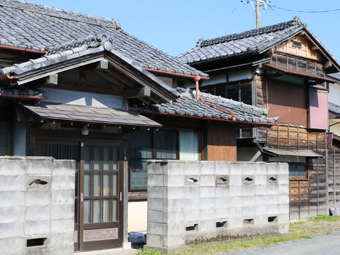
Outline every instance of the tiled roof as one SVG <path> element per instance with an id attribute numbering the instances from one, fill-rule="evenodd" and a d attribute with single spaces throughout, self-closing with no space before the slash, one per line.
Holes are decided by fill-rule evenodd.
<path id="1" fill-rule="evenodd" d="M 214 39 L 206 40 L 200 39 L 197 44 L 196 48 L 193 49 L 179 56 L 178 59 L 185 63 L 192 63 L 214 59 L 224 57 L 246 53 L 251 53 L 269 48 L 277 43 L 282 41 L 284 38 L 292 36 L 302 30 L 306 26 L 298 19 L 300 18 L 296 17 L 292 20 L 274 25 L 251 30 L 245 32 L 219 37 Z"/>
<path id="2" fill-rule="evenodd" d="M 338 83 L 340 83 L 340 73 L 334 73 L 326 75 L 328 76 L 339 81 Z"/>
<path id="3" fill-rule="evenodd" d="M 113 39 L 113 43 L 117 49 L 132 59 L 142 67 L 147 68 L 178 73 L 182 74 L 193 75 L 208 76 L 206 74 L 180 62 L 180 61 L 150 45 L 134 37 L 122 30 L 118 21 L 95 17 L 72 12 L 17 0 L 0 0 L 0 20 L 1 24 L 0 35 L 0 45 L 4 45 L 45 51 L 46 48 L 52 48 L 70 41 L 76 41 L 80 38 L 85 38 L 102 30 L 108 31 Z"/>
<path id="4" fill-rule="evenodd" d="M 196 100 L 195 95 L 195 91 L 187 91 L 184 89 L 178 89 L 181 95 L 178 100 L 170 103 L 156 104 L 154 110 L 161 113 L 197 117 L 199 118 L 202 117 L 228 120 L 232 120 L 232 115 L 227 113 L 226 112 L 210 106 Z M 273 123 L 277 121 L 279 117 L 273 118 L 267 118 L 268 108 L 261 108 L 245 104 L 241 102 L 235 101 L 231 99 L 228 99 L 206 93 L 200 92 L 199 96 L 202 101 L 218 107 L 235 114 L 236 121 L 254 122 L 267 123 Z"/>
<path id="5" fill-rule="evenodd" d="M 66 104 L 50 104 L 42 103 L 36 106 L 32 105 L 23 105 L 25 108 L 34 113 L 43 119 L 58 120 L 72 121 L 76 121 L 90 123 L 95 123 L 106 124 L 138 126 L 159 127 L 162 125 L 136 112 L 118 110 L 110 108 L 87 106 L 76 105 Z"/>
<path id="6" fill-rule="evenodd" d="M 330 102 L 328 102 L 328 107 L 330 112 L 337 114 L 340 114 L 340 106 L 337 105 Z"/>
<path id="7" fill-rule="evenodd" d="M 316 153 L 311 150 L 300 150 L 288 149 L 276 148 L 272 148 L 264 147 L 263 149 L 264 153 L 267 153 L 274 154 L 277 156 L 289 156 L 308 157 L 324 157 L 321 155 Z"/>

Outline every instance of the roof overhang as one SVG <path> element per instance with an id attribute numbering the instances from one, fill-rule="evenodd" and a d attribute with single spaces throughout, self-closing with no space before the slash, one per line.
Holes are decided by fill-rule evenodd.
<path id="1" fill-rule="evenodd" d="M 42 103 L 39 105 L 23 105 L 23 107 L 36 116 L 37 116 L 39 120 L 54 120 L 63 121 L 78 122 L 98 124 L 107 124 L 112 125 L 131 126 L 158 127 L 162 127 L 162 125 L 144 116 L 137 112 L 119 110 L 110 108 L 78 105 L 64 104 L 50 104 Z"/>
<path id="2" fill-rule="evenodd" d="M 322 82 L 332 82 L 332 83 L 336 82 L 335 80 L 329 77 L 321 76 L 314 74 L 306 72 L 290 69 L 270 64 L 264 64 L 263 67 L 266 68 L 276 71 L 280 72 L 283 74 L 290 74 L 290 75 L 302 77 L 309 80 L 314 80 Z"/>
<path id="3" fill-rule="evenodd" d="M 324 157 L 321 155 L 316 153 L 311 150 L 304 150 L 286 149 L 282 149 L 274 148 L 262 147 L 263 153 L 267 154 L 271 156 L 289 156 L 306 157 L 317 158 Z"/>

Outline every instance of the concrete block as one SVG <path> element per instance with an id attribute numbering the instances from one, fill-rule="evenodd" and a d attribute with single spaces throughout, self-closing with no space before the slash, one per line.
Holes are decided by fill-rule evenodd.
<path id="1" fill-rule="evenodd" d="M 229 213 L 229 208 L 217 208 L 219 209 L 214 209 L 215 215 L 215 219 L 224 219 L 231 218 Z"/>
<path id="2" fill-rule="evenodd" d="M 201 161 L 202 165 L 201 166 L 201 175 L 214 175 L 216 170 L 215 171 L 216 166 L 216 162 L 208 161 Z"/>
<path id="3" fill-rule="evenodd" d="M 148 198 L 148 210 L 159 210 L 163 211 L 164 209 L 164 200 L 162 199 Z"/>
<path id="4" fill-rule="evenodd" d="M 0 255 L 17 254 L 23 254 L 25 253 L 26 243 L 26 238 L 22 237 L 15 237 L 13 238 L 0 238 Z M 1 160 L 0 163 L 1 165 Z"/>
<path id="5" fill-rule="evenodd" d="M 10 207 L 0 207 L 0 215 L 1 215 L 0 219 L 0 223 L 1 223 L 20 222 L 24 220 L 25 208 L 24 206 L 14 206 Z"/>
<path id="6" fill-rule="evenodd" d="M 49 205 L 51 202 L 51 197 L 50 193 L 45 191 L 46 190 L 32 190 L 26 193 L 26 204 L 27 206 L 36 205 Z"/>
<path id="7" fill-rule="evenodd" d="M 243 216 L 242 217 L 243 213 L 243 208 L 241 207 L 230 207 L 229 210 L 229 218 L 232 219 L 237 218 L 235 219 L 239 218 L 242 218 Z"/>
<path id="8" fill-rule="evenodd" d="M 25 192 L 23 191 L 1 191 L 0 194 L 0 207 L 6 207 L 17 206 L 21 206 L 25 204 Z"/>
<path id="9" fill-rule="evenodd" d="M 148 187 L 148 199 L 149 197 L 152 198 L 165 198 L 166 196 L 166 188 L 164 187 L 159 187 L 152 186 Z"/>
<path id="10" fill-rule="evenodd" d="M 216 185 L 215 175 L 201 175 L 200 178 L 200 185 L 203 187 L 211 186 L 215 187 Z"/>
<path id="11" fill-rule="evenodd" d="M 278 184 L 284 184 L 288 185 L 289 183 L 289 175 L 287 174 L 283 175 L 279 175 L 278 178 Z"/>
<path id="12" fill-rule="evenodd" d="M 243 226 L 243 218 L 233 218 L 229 220 L 228 223 L 228 229 L 241 229 Z M 238 233 L 239 235 L 239 232 Z"/>
<path id="13" fill-rule="evenodd" d="M 148 234 L 151 233 L 149 234 L 160 235 L 166 235 L 167 233 L 167 224 L 159 223 L 151 223 L 153 224 L 148 223 Z"/>
<path id="14" fill-rule="evenodd" d="M 49 192 L 49 191 L 51 187 L 51 176 L 47 175 L 28 175 L 27 178 L 25 185 L 26 185 L 26 189 L 29 191 L 36 190 L 44 190 L 44 192 Z"/>
<path id="15" fill-rule="evenodd" d="M 245 207 L 251 206 L 255 206 L 255 197 L 253 196 L 244 196 L 240 199 L 242 199 L 242 206 Z"/>
<path id="16" fill-rule="evenodd" d="M 215 187 L 206 187 L 202 186 L 200 189 L 200 198 L 213 198 L 215 195 Z"/>
<path id="17" fill-rule="evenodd" d="M 52 174 L 53 178 L 55 176 L 61 175 L 59 176 L 75 176 L 75 172 L 76 164 L 75 160 L 54 160 L 53 165 L 54 163 L 54 169 L 51 174 Z"/>
<path id="18" fill-rule="evenodd" d="M 253 205 L 258 206 L 266 206 L 267 204 L 267 196 L 265 195 L 257 195 L 259 196 L 254 196 L 254 202 L 255 204 Z"/>
<path id="19" fill-rule="evenodd" d="M 26 236 L 31 235 L 49 235 L 50 231 L 51 231 L 50 227 L 50 221 L 46 220 L 44 221 L 26 221 L 25 224 L 25 234 Z"/>
<path id="20" fill-rule="evenodd" d="M 65 219 L 61 220 L 51 220 L 51 231 L 54 233 L 65 233 L 72 232 L 73 234 L 74 228 L 74 220 L 72 219 Z"/>
<path id="21" fill-rule="evenodd" d="M 276 206 L 275 204 L 273 205 L 268 205 L 267 208 L 268 211 L 267 212 L 268 215 L 274 216 L 278 214 L 279 212 L 279 207 L 276 203 Z"/>
<path id="22" fill-rule="evenodd" d="M 48 247 L 44 246 L 40 247 L 28 247 L 25 253 L 25 255 L 44 255 L 48 254 L 49 255 L 50 253 Z"/>
<path id="23" fill-rule="evenodd" d="M 27 221 L 40 221 L 49 220 L 51 215 L 51 210 L 50 206 L 27 206 L 25 212 L 25 218 L 23 218 Z"/>
<path id="24" fill-rule="evenodd" d="M 51 208 L 51 219 L 73 219 L 74 217 L 74 204 L 63 204 L 61 205 L 52 205 Z"/>
<path id="25" fill-rule="evenodd" d="M 256 185 L 267 185 L 267 175 L 262 175 L 258 174 L 258 176 L 256 173 L 255 184 Z"/>
<path id="26" fill-rule="evenodd" d="M 258 195 L 267 195 L 267 185 L 255 185 L 255 193 L 256 197 Z"/>
<path id="27" fill-rule="evenodd" d="M 278 163 L 277 170 L 278 174 L 283 175 L 288 175 L 289 173 L 289 164 L 287 163 Z"/>
<path id="28" fill-rule="evenodd" d="M 24 223 L 22 222 L 13 222 L 9 223 L 0 223 L 0 240 L 12 237 L 17 237 L 24 236 Z"/>
<path id="29" fill-rule="evenodd" d="M 201 198 L 200 201 L 200 210 L 213 209 L 215 205 L 215 198 L 211 197 L 213 198 Z"/>
<path id="30" fill-rule="evenodd" d="M 229 165 L 229 175 L 242 175 L 242 163 L 232 162 L 230 162 Z"/>
<path id="31" fill-rule="evenodd" d="M 189 214 L 182 211 L 175 211 L 177 212 L 172 212 L 164 213 L 164 221 L 168 223 L 170 225 L 176 223 L 176 224 L 183 223 L 185 220 L 185 215 Z"/>
<path id="32" fill-rule="evenodd" d="M 254 220 L 254 225 L 259 226 L 263 225 L 264 226 L 268 225 L 268 217 L 265 213 L 264 215 L 255 215 Z"/>
<path id="33" fill-rule="evenodd" d="M 164 247 L 168 248 L 171 247 L 181 247 L 185 245 L 183 236 L 182 235 L 178 235 L 174 234 L 176 235 L 169 235 L 166 237 L 164 237 Z"/>
<path id="34" fill-rule="evenodd" d="M 164 247 L 165 243 L 164 245 L 164 236 L 162 235 L 158 235 L 150 233 L 150 231 L 148 231 L 147 240 L 147 245 L 150 246 Z"/>
<path id="35" fill-rule="evenodd" d="M 280 191 L 279 193 L 279 189 L 278 185 L 267 185 L 267 194 L 270 195 L 279 195 Z"/>
<path id="36" fill-rule="evenodd" d="M 268 163 L 257 162 L 253 164 L 254 170 L 255 168 L 254 172 L 255 171 L 254 175 L 258 176 L 262 176 L 266 175 L 267 171 L 267 167 L 266 164 Z"/>
<path id="37" fill-rule="evenodd" d="M 253 206 L 244 206 L 242 209 L 243 213 L 243 217 L 254 218 L 255 216 L 255 207 Z"/>
<path id="38" fill-rule="evenodd" d="M 155 160 L 147 160 L 147 168 L 148 176 L 150 175 L 157 174 L 162 175 L 164 174 L 163 167 L 160 166 L 160 164 L 155 162 Z"/>
<path id="39" fill-rule="evenodd" d="M 289 184 L 280 184 L 279 187 L 279 194 L 289 194 Z"/>
<path id="40" fill-rule="evenodd" d="M 215 188 L 215 197 L 218 198 L 229 197 L 229 185 L 217 185 Z"/>
<path id="41" fill-rule="evenodd" d="M 279 195 L 279 204 L 289 204 L 289 195 L 287 194 L 285 195 Z"/>
<path id="42" fill-rule="evenodd" d="M 67 233 L 61 233 L 53 234 L 53 232 L 50 236 L 50 247 L 53 248 L 57 248 L 68 247 L 72 245 L 74 245 L 74 234 L 73 232 L 69 232 Z"/>
<path id="43" fill-rule="evenodd" d="M 268 209 L 266 205 L 258 205 L 260 206 L 255 206 L 255 215 L 258 216 L 263 215 L 267 215 Z"/>
<path id="44" fill-rule="evenodd" d="M 53 191 L 58 190 L 74 190 L 75 188 L 75 177 L 72 175 L 60 176 L 62 175 L 56 175 L 58 176 L 53 176 L 52 189 Z"/>
<path id="45" fill-rule="evenodd" d="M 251 184 L 253 185 L 243 185 L 242 188 L 242 196 L 254 197 L 255 191 L 255 185 Z"/>
<path id="46" fill-rule="evenodd" d="M 267 175 L 277 175 L 279 171 L 278 170 L 278 164 L 276 163 L 268 163 L 267 166 Z"/>
<path id="47" fill-rule="evenodd" d="M 230 175 L 230 164 L 227 162 L 219 161 L 215 161 L 215 174 L 218 178 L 219 175 Z"/>
<path id="48" fill-rule="evenodd" d="M 170 187 L 166 190 L 168 190 L 168 199 L 181 199 L 185 198 L 185 188 L 183 187 Z"/>
<path id="49" fill-rule="evenodd" d="M 25 191 L 26 189 L 26 176 L 24 175 L 15 175 L 17 176 L 9 175 L 0 175 L 0 192 L 3 191 Z"/>
<path id="50" fill-rule="evenodd" d="M 172 223 L 174 224 L 169 224 L 167 227 L 167 231 L 168 235 L 184 235 L 185 233 L 185 223 Z"/>
<path id="51" fill-rule="evenodd" d="M 242 167 L 242 174 L 245 175 L 254 175 L 255 173 L 255 168 L 253 163 L 249 163 L 243 162 Z"/>
<path id="52" fill-rule="evenodd" d="M 27 174 L 30 175 L 51 175 L 51 171 L 53 168 L 53 162 L 55 160 L 51 157 L 26 157 L 27 170 Z"/>
<path id="53" fill-rule="evenodd" d="M 148 221 L 158 223 L 167 223 L 164 220 L 164 212 L 160 211 L 149 210 L 147 214 L 148 220 Z"/>
<path id="54" fill-rule="evenodd" d="M 3 156 L 5 157 L 0 157 L 0 175 L 3 176 L 10 175 L 14 176 L 13 175 L 19 176 L 17 175 L 22 175 L 26 174 L 26 170 L 27 166 L 26 164 L 25 157 L 20 157 L 14 156 L 16 157 L 8 156 Z"/>
<path id="55" fill-rule="evenodd" d="M 286 224 L 280 224 L 278 225 L 278 229 L 279 233 L 283 234 L 285 233 L 289 233 L 289 223 L 284 223 Z"/>
<path id="56" fill-rule="evenodd" d="M 279 196 L 274 194 L 275 195 L 272 195 L 268 194 L 267 197 L 267 205 L 275 205 L 273 204 L 278 205 L 279 203 Z"/>
<path id="57" fill-rule="evenodd" d="M 229 196 L 231 197 L 235 197 L 242 196 L 242 186 L 235 186 L 233 185 L 229 187 Z"/>
<path id="58" fill-rule="evenodd" d="M 206 234 L 210 233 L 214 233 L 216 230 L 216 221 L 214 218 L 213 220 L 201 221 L 200 222 L 200 231 L 203 232 L 208 233 Z"/>
<path id="59" fill-rule="evenodd" d="M 189 211 L 198 210 L 200 209 L 200 204 L 201 202 L 199 198 L 195 198 L 197 199 L 186 199 L 185 202 L 185 211 Z"/>
<path id="60" fill-rule="evenodd" d="M 185 177 L 182 175 L 169 175 L 168 177 L 167 175 L 167 180 L 168 180 L 166 185 L 169 187 L 181 187 L 185 186 Z"/>
<path id="61" fill-rule="evenodd" d="M 242 176 L 243 175 L 230 175 L 229 178 L 230 178 L 229 181 L 229 185 L 230 187 L 235 186 L 241 186 L 243 185 Z"/>
<path id="62" fill-rule="evenodd" d="M 229 199 L 229 207 L 242 207 L 243 199 L 242 197 L 236 196 L 231 196 Z"/>
<path id="63" fill-rule="evenodd" d="M 52 205 L 70 204 L 74 204 L 74 197 L 75 195 L 74 190 L 60 190 L 58 191 L 53 191 L 52 194 L 52 202 L 51 200 Z"/>
<path id="64" fill-rule="evenodd" d="M 168 204 L 168 210 L 169 212 L 178 211 L 183 211 L 185 207 L 185 200 L 183 199 L 169 199 L 167 200 Z"/>
<path id="65" fill-rule="evenodd" d="M 186 186 L 185 189 L 185 197 L 186 199 L 191 198 L 196 198 L 200 197 L 200 186 Z"/>
<path id="66" fill-rule="evenodd" d="M 229 206 L 230 201 L 229 200 L 229 196 L 225 196 L 227 197 L 215 197 L 214 202 L 214 207 L 212 207 L 216 209 L 221 208 L 229 208 L 230 204 Z"/>
<path id="67" fill-rule="evenodd" d="M 164 183 L 165 178 L 164 177 L 166 176 L 162 175 L 158 175 L 150 174 L 152 175 L 148 175 L 148 186 L 151 187 L 162 187 L 166 185 L 165 181 Z"/>
<path id="68" fill-rule="evenodd" d="M 201 171 L 201 166 L 200 161 L 185 161 L 185 163 L 182 163 L 182 171 L 184 170 L 185 175 L 200 175 Z"/>
<path id="69" fill-rule="evenodd" d="M 72 246 L 65 247 L 59 248 L 51 248 L 49 251 L 49 255 L 74 255 L 74 245 Z"/>
<path id="70" fill-rule="evenodd" d="M 215 218 L 215 210 L 211 210 L 212 209 L 208 210 L 200 210 L 200 219 L 201 221 L 212 220 Z"/>

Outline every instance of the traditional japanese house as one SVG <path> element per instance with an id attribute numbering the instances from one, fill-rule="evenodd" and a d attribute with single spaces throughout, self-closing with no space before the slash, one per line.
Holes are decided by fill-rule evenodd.
<path id="1" fill-rule="evenodd" d="M 82 251 L 127 246 L 127 232 L 131 230 L 138 231 L 146 230 L 147 179 L 146 170 L 146 159 L 233 160 L 237 159 L 235 131 L 241 127 L 274 125 L 277 117 L 269 118 L 267 109 L 256 107 L 210 95 L 177 88 L 181 84 L 195 83 L 209 78 L 207 74 L 181 62 L 130 35 L 120 28 L 118 21 L 98 18 L 25 2 L 1 0 L 2 26 L 0 33 L 0 57 L 1 61 L 0 80 L 0 155 L 35 156 L 51 156 L 58 159 L 74 159 L 77 164 L 75 185 L 74 228 L 75 250 Z"/>
<path id="2" fill-rule="evenodd" d="M 340 71 L 340 65 L 321 43 L 299 19 L 297 16 L 290 21 L 244 32 L 220 37 L 208 40 L 200 39 L 196 47 L 178 57 L 179 60 L 209 74 L 210 80 L 200 82 L 200 90 L 216 95 L 229 98 L 259 107 L 268 107 L 268 116 L 279 116 L 279 125 L 270 128 L 244 129 L 239 130 L 237 143 L 238 149 L 238 160 L 265 161 L 277 161 L 288 162 L 290 166 L 290 219 L 301 219 L 321 213 L 328 213 L 327 199 L 328 195 L 327 172 L 326 133 L 328 129 L 328 83 L 335 81 L 326 74 Z"/>

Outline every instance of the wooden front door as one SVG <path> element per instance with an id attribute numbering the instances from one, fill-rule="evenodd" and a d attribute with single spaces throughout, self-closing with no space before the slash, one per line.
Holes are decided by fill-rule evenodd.
<path id="1" fill-rule="evenodd" d="M 57 159 L 74 159 L 76 163 L 75 188 L 75 206 L 74 210 L 75 226 L 75 250 L 82 251 L 117 248 L 122 246 L 123 238 L 123 201 L 122 197 L 123 187 L 123 176 L 120 162 L 123 158 L 123 143 L 118 141 L 109 142 L 103 141 L 90 142 L 72 141 L 64 141 L 38 140 L 37 156 L 51 156 Z"/>

